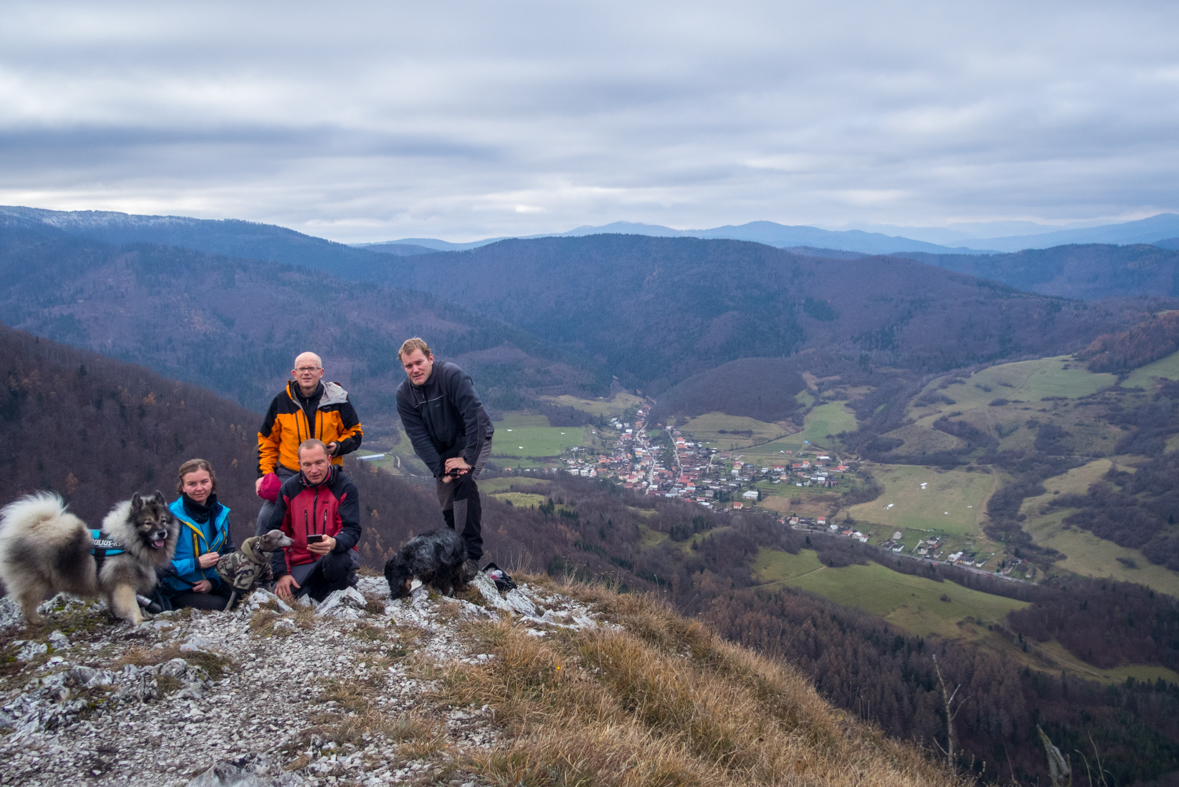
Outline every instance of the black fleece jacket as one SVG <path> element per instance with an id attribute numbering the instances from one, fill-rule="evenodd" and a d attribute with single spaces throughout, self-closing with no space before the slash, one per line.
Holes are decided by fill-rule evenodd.
<path id="1" fill-rule="evenodd" d="M 408 378 L 401 383 L 396 394 L 398 412 L 417 455 L 430 469 L 436 478 L 442 476 L 446 459 L 461 456 L 469 465 L 474 465 L 485 441 L 492 437 L 494 430 L 490 417 L 475 391 L 471 378 L 460 367 L 448 362 L 436 361 L 429 378 L 420 386 L 415 386 Z"/>

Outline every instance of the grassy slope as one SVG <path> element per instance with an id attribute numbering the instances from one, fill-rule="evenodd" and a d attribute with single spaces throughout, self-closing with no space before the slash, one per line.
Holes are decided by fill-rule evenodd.
<path id="1" fill-rule="evenodd" d="M 1027 422 L 1034 418 L 1059 424 L 1075 435 L 1077 443 L 1090 445 L 1092 454 L 1111 449 L 1122 432 L 1107 425 L 1095 423 L 1083 408 L 1078 409 L 1071 400 L 1089 396 L 1116 383 L 1115 375 L 1092 373 L 1066 355 L 995 366 L 982 370 L 963 381 L 940 388 L 946 378 L 932 381 L 923 394 L 939 393 L 953 401 L 911 406 L 907 414 L 915 422 L 888 434 L 906 441 L 902 451 L 906 453 L 952 449 L 962 445 L 960 440 L 933 429 L 934 421 L 951 414 L 1001 439 L 1001 450 L 1029 449 L 1037 436 Z M 1065 401 L 1042 401 L 1047 397 L 1064 397 Z M 992 401 L 1007 399 L 1007 404 L 991 406 Z"/>
<path id="2" fill-rule="evenodd" d="M 828 434 L 834 435 L 844 432 L 854 431 L 858 426 L 853 412 L 842 402 L 826 402 L 806 412 L 803 430 L 764 444 L 748 448 L 743 452 L 751 456 L 764 456 L 777 455 L 786 450 L 796 451 L 809 448 L 823 448 L 838 451 L 837 441 L 826 438 Z M 812 446 L 807 446 L 803 441 L 808 441 Z"/>
<path id="3" fill-rule="evenodd" d="M 1044 509 L 1056 494 L 1083 494 L 1109 470 L 1114 461 L 1099 459 L 1044 481 L 1046 493 L 1037 497 L 1025 499 L 1020 511 L 1027 517 L 1022 527 L 1037 543 L 1063 552 L 1067 557 L 1055 565 L 1056 569 L 1094 577 L 1112 577 L 1118 580 L 1142 584 L 1169 595 L 1179 597 L 1179 574 L 1149 562 L 1141 551 L 1125 548 L 1080 529 L 1064 526 L 1062 520 L 1076 509 Z M 1138 568 L 1129 568 L 1117 558 L 1133 561 Z M 1118 465 L 1124 468 L 1128 457 L 1117 457 Z"/>
<path id="4" fill-rule="evenodd" d="M 921 577 L 899 574 L 877 564 L 847 566 L 843 568 L 826 568 L 820 564 L 815 552 L 806 549 L 795 556 L 763 549 L 759 553 L 754 565 L 758 578 L 767 583 L 779 583 L 809 591 L 843 605 L 856 607 L 871 614 L 880 616 L 901 628 L 919 635 L 935 634 L 950 638 L 960 637 L 959 622 L 969 618 L 982 623 L 999 621 L 1011 610 L 1026 607 L 1026 603 L 967 589 L 949 582 L 936 582 Z M 940 600 L 944 594 L 950 601 Z"/>
<path id="5" fill-rule="evenodd" d="M 593 399 L 581 398 L 569 395 L 539 397 L 544 401 L 564 407 L 572 407 L 578 410 L 588 412 L 596 416 L 615 417 L 621 416 L 628 409 L 643 404 L 644 400 L 640 397 L 624 392 L 619 392 L 608 398 L 601 397 Z"/>
<path id="6" fill-rule="evenodd" d="M 981 537 L 986 502 L 998 487 L 998 477 L 987 473 L 972 473 L 960 471 L 941 471 L 926 467 L 897 465 L 874 465 L 871 469 L 872 475 L 885 491 L 876 500 L 851 507 L 847 513 L 856 520 L 878 524 L 895 529 L 934 530 L 950 534 Z"/>
<path id="7" fill-rule="evenodd" d="M 556 458 L 574 446 L 591 445 L 595 442 L 591 427 L 552 427 L 545 416 L 513 411 L 505 413 L 502 421 L 497 422 L 491 461 L 501 466 L 514 467 L 543 467 L 556 465 Z"/>
<path id="8" fill-rule="evenodd" d="M 713 412 L 693 418 L 677 427 L 683 432 L 691 433 L 697 442 L 723 450 L 740 449 L 772 441 L 784 435 L 787 430 L 775 424 L 756 420 L 748 417 L 727 415 L 723 413 Z M 751 437 L 731 432 L 752 432 Z M 720 430 L 726 430 L 723 435 Z"/>
<path id="9" fill-rule="evenodd" d="M 1133 371 L 1121 384 L 1124 388 L 1138 387 L 1148 390 L 1152 390 L 1154 386 L 1152 381 L 1156 378 L 1161 378 L 1169 380 L 1179 380 L 1179 351 Z"/>
<path id="10" fill-rule="evenodd" d="M 721 640 L 695 621 L 683 618 L 649 597 L 633 594 L 617 595 L 599 587 L 574 586 L 564 589 L 588 601 L 609 625 L 562 632 L 541 638 L 511 621 L 472 624 L 469 631 L 494 658 L 478 663 L 456 663 L 438 682 L 444 699 L 453 705 L 491 706 L 505 736 L 505 743 L 480 758 L 481 771 L 491 782 L 504 784 L 621 785 L 639 787 L 804 784 L 816 787 L 859 784 L 887 787 L 966 784 L 945 773 L 917 748 L 893 742 L 826 703 L 802 675 Z M 545 582 L 543 577 L 523 577 L 531 582 Z"/>
<path id="11" fill-rule="evenodd" d="M 1164 667 L 1128 664 L 1109 669 L 1098 669 L 1078 659 L 1053 640 L 1032 647 L 1025 653 L 1017 643 L 1008 641 L 990 628 L 993 624 L 1002 620 L 1010 610 L 1026 607 L 1024 603 L 967 589 L 950 582 L 938 582 L 915 576 L 898 574 L 876 564 L 831 569 L 822 565 L 814 551 L 804 550 L 797 555 L 762 548 L 753 563 L 755 575 L 769 587 L 788 586 L 811 592 L 845 606 L 852 606 L 882 618 L 901 629 L 920 636 L 934 634 L 945 638 L 968 640 L 988 649 L 1006 654 L 1035 669 L 1052 672 L 1064 669 L 1104 683 L 1121 683 L 1129 676 L 1139 680 L 1163 680 L 1179 683 L 1179 674 Z"/>

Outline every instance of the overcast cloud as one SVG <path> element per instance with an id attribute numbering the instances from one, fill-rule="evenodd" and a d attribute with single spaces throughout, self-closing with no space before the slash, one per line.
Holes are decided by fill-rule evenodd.
<path id="1" fill-rule="evenodd" d="M 0 31 L 0 203 L 67 210 L 98 209 L 263 221 L 346 242 L 418 236 L 455 240 L 558 231 L 621 220 L 697 228 L 762 220 L 829 227 L 873 223 L 934 226 L 986 220 L 1080 221 L 1132 219 L 1179 209 L 1179 10 L 1174 3 L 1001 3 L 891 2 L 636 3 L 628 2 L 249 3 L 7 3 Z"/>

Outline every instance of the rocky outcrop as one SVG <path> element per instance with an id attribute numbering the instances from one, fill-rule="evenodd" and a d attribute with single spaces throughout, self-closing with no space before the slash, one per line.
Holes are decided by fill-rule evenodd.
<path id="1" fill-rule="evenodd" d="M 407 600 L 391 601 L 384 579 L 365 576 L 357 588 L 337 593 L 318 605 L 289 604 L 259 589 L 231 613 L 168 612 L 137 626 L 110 623 L 103 604 L 60 596 L 42 605 L 46 626 L 28 628 L 9 599 L 0 602 L 0 784 L 54 785 L 79 783 L 133 785 L 239 785 L 386 784 L 410 780 L 467 786 L 479 778 L 456 764 L 473 750 L 493 748 L 500 739 L 488 708 L 447 706 L 433 691 L 440 670 L 457 663 L 485 663 L 495 656 L 481 652 L 463 632 L 464 622 L 512 617 L 540 637 L 554 631 L 598 626 L 590 608 L 567 597 L 526 585 L 502 595 L 483 574 L 461 598 L 445 598 L 418 588 Z"/>

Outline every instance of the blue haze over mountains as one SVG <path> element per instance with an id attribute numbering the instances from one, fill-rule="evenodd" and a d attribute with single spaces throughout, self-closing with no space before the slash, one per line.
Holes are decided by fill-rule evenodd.
<path id="1" fill-rule="evenodd" d="M 1040 228 L 1037 233 L 994 237 L 971 237 L 965 233 L 931 228 L 912 228 L 913 232 L 947 239 L 940 243 L 908 237 L 854 229 L 837 231 L 805 226 L 789 226 L 767 221 L 757 221 L 737 226 L 729 225 L 705 230 L 677 230 L 663 226 L 629 222 L 619 222 L 598 226 L 582 226 L 566 232 L 528 236 L 524 238 L 555 237 L 574 237 L 604 233 L 633 234 L 657 237 L 687 237 L 752 241 L 781 248 L 805 247 L 872 254 L 887 254 L 905 252 L 980 254 L 1050 248 L 1054 246 L 1074 244 L 1150 244 L 1161 243 L 1168 248 L 1179 248 L 1179 214 L 1164 213 L 1143 220 L 1092 227 L 1057 230 L 1029 223 L 1011 223 Z M 431 238 L 410 238 L 360 246 L 377 250 L 391 250 L 399 246 L 410 246 L 441 251 L 455 251 L 476 248 L 505 239 L 501 237 L 465 243 L 455 243 Z"/>

